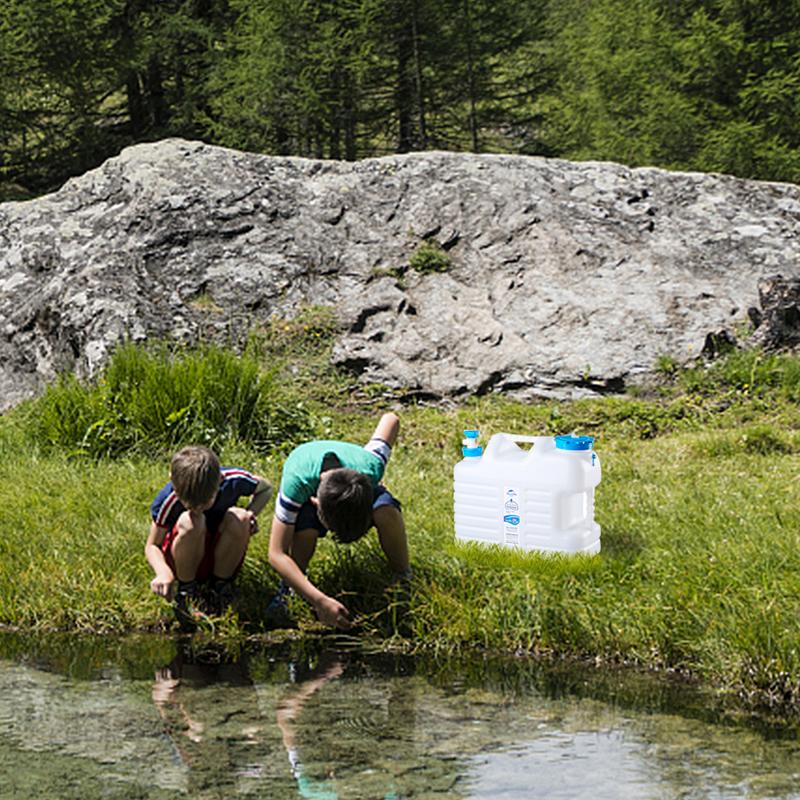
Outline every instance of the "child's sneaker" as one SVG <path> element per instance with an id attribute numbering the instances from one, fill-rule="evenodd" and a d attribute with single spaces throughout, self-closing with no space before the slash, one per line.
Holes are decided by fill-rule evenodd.
<path id="1" fill-rule="evenodd" d="M 413 570 L 410 566 L 400 572 L 395 572 L 390 583 L 390 586 L 407 585 L 413 580 L 414 574 Z"/>
<path id="2" fill-rule="evenodd" d="M 198 586 L 195 580 L 194 581 L 180 582 L 173 602 L 173 608 L 180 630 L 184 632 L 193 632 L 196 628 L 198 622 L 206 616 L 201 606 Z"/>
<path id="3" fill-rule="evenodd" d="M 271 627 L 278 628 L 290 627 L 292 623 L 288 607 L 288 599 L 293 593 L 291 588 L 282 580 L 279 589 L 267 605 L 266 612 L 266 618 Z"/>
<path id="4" fill-rule="evenodd" d="M 215 577 L 211 579 L 208 595 L 209 609 L 215 615 L 223 615 L 233 602 L 234 596 L 234 578 L 217 578 Z"/>

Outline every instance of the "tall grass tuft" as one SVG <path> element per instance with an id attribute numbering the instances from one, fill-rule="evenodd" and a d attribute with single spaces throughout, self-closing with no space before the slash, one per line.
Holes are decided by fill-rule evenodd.
<path id="1" fill-rule="evenodd" d="M 730 351 L 726 356 L 707 365 L 696 366 L 685 371 L 682 376 L 682 384 L 687 391 L 717 396 L 723 391 L 747 397 L 757 397 L 767 393 L 776 394 L 795 402 L 800 399 L 800 361 L 794 356 L 787 354 L 768 353 L 755 349 Z"/>
<path id="2" fill-rule="evenodd" d="M 134 452 L 164 452 L 189 441 L 217 448 L 231 442 L 241 441 L 261 451 L 289 446 L 313 435 L 313 421 L 304 404 L 291 396 L 274 370 L 264 370 L 254 354 L 241 355 L 208 344 L 191 349 L 175 349 L 163 344 L 148 348 L 127 342 L 116 351 L 97 380 L 88 384 L 70 376 L 63 377 L 28 407 L 27 423 L 32 439 L 46 449 L 92 456 L 114 456 Z"/>

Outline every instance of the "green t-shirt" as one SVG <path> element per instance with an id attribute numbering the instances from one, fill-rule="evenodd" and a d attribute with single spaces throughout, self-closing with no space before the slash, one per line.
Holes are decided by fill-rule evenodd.
<path id="1" fill-rule="evenodd" d="M 299 446 L 292 451 L 284 464 L 275 511 L 277 518 L 286 524 L 294 524 L 301 506 L 316 494 L 320 481 L 320 475 L 324 468 L 329 469 L 332 461 L 334 465 L 354 470 L 368 476 L 374 488 L 381 482 L 391 451 L 390 445 L 381 439 L 373 438 L 363 447 L 354 444 L 332 440 L 313 441 Z"/>

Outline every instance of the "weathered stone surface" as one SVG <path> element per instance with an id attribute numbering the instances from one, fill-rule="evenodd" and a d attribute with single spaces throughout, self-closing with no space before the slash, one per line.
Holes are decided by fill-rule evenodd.
<path id="1" fill-rule="evenodd" d="M 224 336 L 274 315 L 289 316 L 308 303 L 336 306 L 344 326 L 334 356 L 366 379 L 407 388 L 411 394 L 457 396 L 502 390 L 522 396 L 570 396 L 614 390 L 648 376 L 661 353 L 683 361 L 700 353 L 708 334 L 734 329 L 757 301 L 759 280 L 771 275 L 800 276 L 800 187 L 727 177 L 523 157 L 428 153 L 346 163 L 260 156 L 179 140 L 133 147 L 45 198 L 0 205 L 0 406 L 7 407 L 36 391 L 62 369 L 95 372 L 120 338 Z M 409 268 L 410 257 L 425 238 L 444 246 L 453 265 L 446 273 L 421 274 Z"/>
<path id="2" fill-rule="evenodd" d="M 758 284 L 760 308 L 750 308 L 748 312 L 755 330 L 749 342 L 771 350 L 787 347 L 796 347 L 800 342 L 800 278 L 785 279 L 781 274 L 761 279 Z"/>

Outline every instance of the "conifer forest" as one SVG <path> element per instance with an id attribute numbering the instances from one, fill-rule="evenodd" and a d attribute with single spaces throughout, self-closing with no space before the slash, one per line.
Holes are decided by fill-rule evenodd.
<path id="1" fill-rule="evenodd" d="M 179 136 L 261 153 L 350 160 L 418 150 L 437 149 L 603 160 L 676 169 L 725 172 L 748 178 L 800 182 L 800 0 L 4 0 L 0 7 L 0 200 L 30 197 L 50 190 L 133 143 Z"/>

